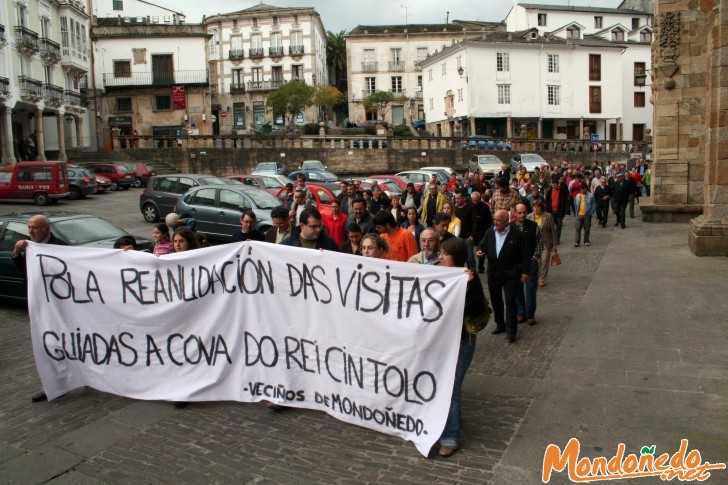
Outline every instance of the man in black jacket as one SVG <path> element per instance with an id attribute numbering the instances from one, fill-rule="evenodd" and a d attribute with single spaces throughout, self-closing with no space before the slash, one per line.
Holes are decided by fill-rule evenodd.
<path id="1" fill-rule="evenodd" d="M 527 219 L 528 212 L 527 207 L 523 204 L 516 205 L 516 221 L 511 223 L 511 226 L 522 233 L 526 240 L 526 250 L 529 256 L 529 260 L 528 264 L 525 268 L 524 272 L 528 274 L 528 279 L 524 282 L 520 282 L 519 288 L 516 294 L 516 300 L 518 319 L 517 317 L 518 324 L 527 320 L 529 325 L 534 325 L 537 323 L 535 319 L 535 313 L 537 305 L 537 296 L 539 269 L 539 262 L 544 248 L 544 244 L 542 234 L 539 225 L 534 221 Z"/>
<path id="2" fill-rule="evenodd" d="M 282 241 L 281 245 L 314 249 L 321 249 L 339 252 L 340 250 L 334 239 L 325 233 L 320 212 L 314 208 L 307 208 L 301 213 L 299 226 L 294 229 L 291 235 Z"/>
<path id="3" fill-rule="evenodd" d="M 481 199 L 481 195 L 478 191 L 471 193 L 471 198 L 473 210 L 473 220 L 474 218 L 472 238 L 474 245 L 479 245 L 488 229 L 493 226 L 493 221 L 490 209 Z M 484 263 L 485 257 L 478 257 L 478 273 L 484 273 Z"/>
<path id="4" fill-rule="evenodd" d="M 231 239 L 232 242 L 241 242 L 250 240 L 265 242 L 265 235 L 254 227 L 257 219 L 255 214 L 251 209 L 247 209 L 242 213 L 241 220 L 241 230 L 234 233 Z"/>
<path id="5" fill-rule="evenodd" d="M 617 219 L 615 226 L 621 225 L 621 228 L 626 228 L 626 220 L 625 220 L 629 197 L 630 192 L 630 188 L 628 184 L 625 180 L 625 175 L 623 171 L 617 173 L 613 189 L 613 208 Z"/>
<path id="6" fill-rule="evenodd" d="M 509 225 L 509 213 L 505 210 L 497 210 L 493 217 L 494 227 L 487 231 L 476 254 L 478 257 L 486 255 L 488 259 L 488 268 L 487 273 L 490 299 L 497 328 L 491 333 L 496 334 L 507 332 L 509 343 L 516 342 L 517 327 L 516 316 L 517 316 L 516 295 L 520 283 L 526 281 L 528 277 L 527 270 L 530 258 L 527 249 L 526 240 L 523 233 Z M 505 319 L 504 316 L 504 296 L 505 298 Z"/>
<path id="7" fill-rule="evenodd" d="M 607 185 L 605 176 L 599 179 L 599 184 L 594 191 L 594 195 L 596 203 L 596 212 L 598 219 L 600 225 L 605 228 L 607 223 L 610 201 L 612 194 L 611 188 Z"/>

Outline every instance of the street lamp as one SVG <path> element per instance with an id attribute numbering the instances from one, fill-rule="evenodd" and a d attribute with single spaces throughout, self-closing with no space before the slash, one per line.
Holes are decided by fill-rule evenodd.
<path id="1" fill-rule="evenodd" d="M 467 76 L 464 77 L 465 69 L 461 66 L 457 68 L 457 72 L 461 78 L 465 77 L 466 83 L 468 79 Z"/>

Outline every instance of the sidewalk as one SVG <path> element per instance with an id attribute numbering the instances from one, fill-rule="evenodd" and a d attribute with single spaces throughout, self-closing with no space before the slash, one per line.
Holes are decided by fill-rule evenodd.
<path id="1" fill-rule="evenodd" d="M 562 236 L 562 266 L 552 269 L 547 287 L 539 289 L 538 325 L 519 325 L 519 340 L 510 346 L 503 335 L 491 336 L 492 322 L 480 336 L 471 371 L 465 382 L 462 449 L 448 459 L 422 458 L 411 443 L 340 422 L 320 412 L 295 410 L 273 413 L 262 405 L 230 403 L 193 404 L 180 411 L 168 403 L 135 401 L 82 388 L 50 403 L 31 404 L 29 397 L 40 389 L 31 350 L 25 308 L 0 302 L 0 480 L 4 483 L 207 483 L 254 482 L 353 483 L 461 483 L 523 484 L 540 483 L 543 453 L 550 442 L 563 447 L 572 436 L 580 439 L 582 456 L 613 456 L 619 443 L 625 443 L 628 453 L 638 453 L 642 445 L 656 445 L 658 454 L 676 452 L 683 438 L 689 439 L 689 449 L 699 449 L 705 462 L 728 462 L 728 259 L 699 259 L 687 250 L 688 224 L 642 224 L 638 212 L 625 229 L 593 227 L 590 247 L 573 248 L 573 217 L 565 220 Z M 707 483 L 728 483 L 728 471 L 718 470 Z M 665 483 L 650 478 L 615 483 Z M 566 483 L 565 474 L 557 473 L 550 483 Z"/>

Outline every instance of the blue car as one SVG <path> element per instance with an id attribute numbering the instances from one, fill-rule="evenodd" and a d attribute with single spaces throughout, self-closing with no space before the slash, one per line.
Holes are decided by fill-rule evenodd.
<path id="1" fill-rule="evenodd" d="M 318 183 L 326 183 L 337 182 L 341 179 L 337 175 L 331 172 L 318 170 L 298 170 L 300 171 L 293 172 L 288 175 L 289 179 L 295 182 L 297 178 L 298 174 L 304 174 L 306 181 Z"/>

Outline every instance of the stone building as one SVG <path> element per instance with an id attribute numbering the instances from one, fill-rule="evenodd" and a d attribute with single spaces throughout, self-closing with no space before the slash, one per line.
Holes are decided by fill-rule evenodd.
<path id="1" fill-rule="evenodd" d="M 653 47 L 653 69 L 651 73 L 656 125 L 653 150 L 654 195 L 651 204 L 643 206 L 644 219 L 650 221 L 690 221 L 689 246 L 696 255 L 717 255 L 728 256 L 728 148 L 728 115 L 728 97 L 724 95 L 728 86 L 728 19 L 722 8 L 722 2 L 707 0 L 696 2 L 685 0 L 656 0 L 655 5 L 656 42 Z"/>

